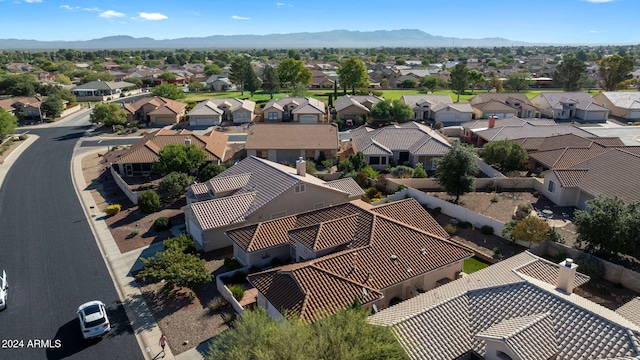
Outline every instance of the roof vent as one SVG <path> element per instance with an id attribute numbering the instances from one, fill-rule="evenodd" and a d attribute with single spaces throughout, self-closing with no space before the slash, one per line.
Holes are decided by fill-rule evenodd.
<path id="1" fill-rule="evenodd" d="M 420 251 L 420 252 L 422 255 L 426 255 L 427 254 L 427 250 L 424 248 L 423 247 Z"/>
<path id="2" fill-rule="evenodd" d="M 393 254 L 390 257 L 390 259 L 393 263 L 398 264 L 400 263 L 400 261 L 397 255 Z"/>
<path id="3" fill-rule="evenodd" d="M 185 145 L 191 145 L 191 140 L 189 136 L 185 137 Z"/>

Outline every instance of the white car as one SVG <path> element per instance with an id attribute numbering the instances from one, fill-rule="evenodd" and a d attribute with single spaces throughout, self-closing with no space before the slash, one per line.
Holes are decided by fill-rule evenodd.
<path id="1" fill-rule="evenodd" d="M 2 273 L 2 277 L 0 279 L 0 310 L 4 310 L 6 308 L 8 292 L 8 284 L 6 272 L 3 269 Z"/>
<path id="2" fill-rule="evenodd" d="M 104 303 L 96 300 L 85 303 L 79 306 L 77 312 L 83 337 L 88 339 L 102 336 L 111 330 Z"/>

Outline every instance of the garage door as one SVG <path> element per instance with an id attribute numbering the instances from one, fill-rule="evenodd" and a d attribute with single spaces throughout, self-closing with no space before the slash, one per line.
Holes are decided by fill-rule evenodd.
<path id="1" fill-rule="evenodd" d="M 213 118 L 192 118 L 194 119 L 190 119 L 190 125 L 193 126 L 209 126 L 218 125 L 218 122 Z"/>
<path id="2" fill-rule="evenodd" d="M 299 122 L 302 123 L 316 123 L 318 122 L 318 118 L 317 115 L 301 115 L 299 118 Z"/>
<path id="3" fill-rule="evenodd" d="M 436 116 L 436 121 L 441 122 L 451 122 L 456 121 L 456 114 L 458 114 L 454 111 L 441 111 L 443 112 L 439 112 Z"/>
<path id="4" fill-rule="evenodd" d="M 635 120 L 640 120 L 640 111 L 638 110 L 633 110 L 631 111 L 630 112 L 630 119 Z"/>

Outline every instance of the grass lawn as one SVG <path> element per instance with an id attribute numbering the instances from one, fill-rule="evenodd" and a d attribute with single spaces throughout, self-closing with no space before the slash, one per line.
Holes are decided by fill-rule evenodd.
<path id="1" fill-rule="evenodd" d="M 464 261 L 463 267 L 463 271 L 468 274 L 478 271 L 489 266 L 490 265 L 486 263 L 481 261 L 475 257 L 473 257 L 465 260 Z"/>

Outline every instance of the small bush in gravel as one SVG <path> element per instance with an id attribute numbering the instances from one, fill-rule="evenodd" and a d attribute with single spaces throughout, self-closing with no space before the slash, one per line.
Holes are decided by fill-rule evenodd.
<path id="1" fill-rule="evenodd" d="M 24 134 L 20 134 L 22 135 L 19 135 L 18 139 L 21 141 L 23 141 L 27 139 L 28 137 L 28 135 Z"/>
<path id="2" fill-rule="evenodd" d="M 488 235 L 493 235 L 494 233 L 494 228 L 488 225 L 483 225 L 480 229 L 481 234 Z"/>
<path id="3" fill-rule="evenodd" d="M 133 230 L 129 233 L 128 238 L 132 238 L 138 235 L 140 231 L 139 229 L 135 229 Z"/>
<path id="4" fill-rule="evenodd" d="M 221 296 L 217 296 L 210 300 L 207 304 L 207 308 L 211 311 L 217 311 L 221 309 L 225 306 L 226 306 L 228 302 Z"/>
<path id="5" fill-rule="evenodd" d="M 158 217 L 154 222 L 153 226 L 155 231 L 159 232 L 161 231 L 165 231 L 170 229 L 172 225 L 171 220 L 167 217 Z"/>
<path id="6" fill-rule="evenodd" d="M 112 204 L 107 206 L 106 211 L 105 211 L 107 215 L 111 216 L 115 215 L 121 211 L 121 205 L 119 204 Z"/>
<path id="7" fill-rule="evenodd" d="M 160 202 L 158 194 L 152 190 L 145 190 L 138 198 L 138 204 L 139 208 L 143 213 L 150 214 L 156 211 L 160 206 Z"/>
<path id="8" fill-rule="evenodd" d="M 579 265 L 579 271 L 589 276 L 593 279 L 599 279 L 603 277 L 605 270 L 603 262 L 598 258 L 594 256 L 587 254 L 581 254 L 575 259 L 575 263 Z"/>
<path id="9" fill-rule="evenodd" d="M 234 318 L 233 314 L 229 313 L 225 313 L 221 315 L 223 322 L 226 324 L 230 323 Z"/>
<path id="10" fill-rule="evenodd" d="M 446 224 L 444 227 L 444 230 L 450 235 L 455 235 L 457 231 L 456 227 L 454 225 L 450 224 Z"/>
<path id="11" fill-rule="evenodd" d="M 230 285 L 229 289 L 233 296 L 237 301 L 241 301 L 244 296 L 245 290 L 244 286 L 240 284 L 235 284 L 231 286 Z"/>
<path id="12" fill-rule="evenodd" d="M 492 251 L 493 251 L 494 255 L 498 255 L 501 254 L 501 249 L 498 247 L 494 247 Z"/>
<path id="13" fill-rule="evenodd" d="M 472 226 L 470 222 L 465 221 L 463 222 L 459 222 L 457 225 L 459 228 L 464 229 L 470 228 Z"/>

